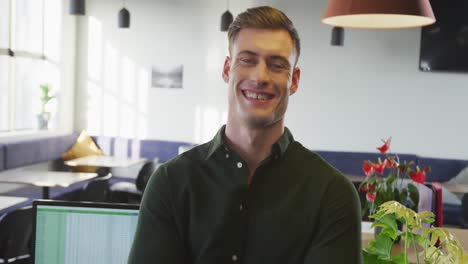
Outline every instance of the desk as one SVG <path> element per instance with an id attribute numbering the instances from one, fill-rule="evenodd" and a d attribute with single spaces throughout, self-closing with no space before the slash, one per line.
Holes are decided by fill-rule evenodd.
<path id="1" fill-rule="evenodd" d="M 65 161 L 65 164 L 72 167 L 79 166 L 105 167 L 106 168 L 126 167 L 140 163 L 145 161 L 145 159 L 135 159 L 119 157 L 108 156 L 100 155 L 92 155 L 67 161 Z"/>
<path id="2" fill-rule="evenodd" d="M 0 182 L 7 183 L 16 183 L 27 184 L 44 188 L 43 189 L 43 198 L 48 200 L 49 196 L 50 187 L 67 187 L 75 183 L 87 180 L 92 178 L 97 177 L 97 173 L 80 173 L 70 172 L 48 171 L 40 171 L 18 170 L 14 170 L 12 171 L 4 171 L 0 173 Z"/>
<path id="3" fill-rule="evenodd" d="M 3 196 L 0 196 L 0 211 L 7 209 L 10 207 L 11 207 L 24 202 L 28 200 L 28 198 L 24 197 Z"/>

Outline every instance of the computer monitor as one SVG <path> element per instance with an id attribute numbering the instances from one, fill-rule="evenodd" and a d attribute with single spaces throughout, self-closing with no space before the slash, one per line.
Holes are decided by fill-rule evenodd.
<path id="1" fill-rule="evenodd" d="M 139 206 L 128 204 L 119 204 L 80 202 L 46 201 L 33 201 L 35 219 L 34 234 L 33 259 L 35 264 L 84 264 L 89 263 L 112 264 L 126 264 L 136 228 Z"/>

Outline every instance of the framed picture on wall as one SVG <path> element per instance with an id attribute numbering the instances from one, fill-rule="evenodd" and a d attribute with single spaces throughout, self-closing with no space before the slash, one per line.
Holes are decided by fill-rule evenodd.
<path id="1" fill-rule="evenodd" d="M 161 66 L 152 66 L 152 76 L 151 74 L 152 82 L 152 88 L 183 88 L 183 65 L 175 65 L 171 66 L 165 65 L 164 66 L 160 65 Z"/>

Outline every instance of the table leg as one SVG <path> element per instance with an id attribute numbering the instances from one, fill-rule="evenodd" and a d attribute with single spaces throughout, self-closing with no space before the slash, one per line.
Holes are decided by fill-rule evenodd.
<path id="1" fill-rule="evenodd" d="M 49 187 L 43 187 L 43 199 L 49 199 Z"/>

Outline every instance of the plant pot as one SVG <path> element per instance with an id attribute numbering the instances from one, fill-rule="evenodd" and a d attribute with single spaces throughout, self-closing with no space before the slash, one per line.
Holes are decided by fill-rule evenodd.
<path id="1" fill-rule="evenodd" d="M 38 125 L 38 129 L 41 130 L 47 130 L 48 128 L 49 121 L 51 116 L 50 112 L 41 112 L 41 113 L 37 115 Z"/>

